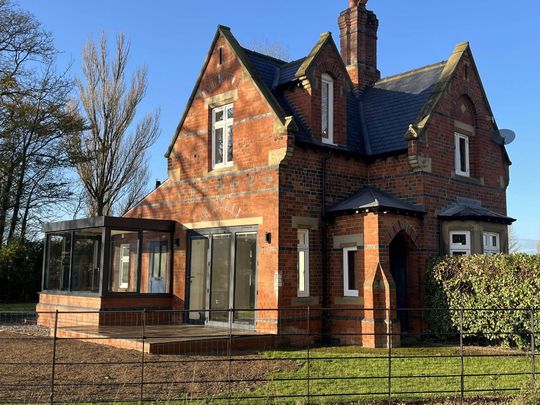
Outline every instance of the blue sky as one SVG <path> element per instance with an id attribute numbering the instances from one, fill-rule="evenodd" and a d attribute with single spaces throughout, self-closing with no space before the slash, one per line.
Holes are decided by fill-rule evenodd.
<path id="1" fill-rule="evenodd" d="M 132 44 L 131 65 L 147 64 L 149 71 L 149 87 L 147 96 L 140 108 L 140 114 L 159 108 L 161 112 L 161 136 L 151 151 L 152 178 L 164 180 L 166 176 L 166 161 L 163 156 L 184 109 L 218 24 L 229 25 L 241 44 L 248 45 L 256 40 L 280 43 L 293 59 L 306 55 L 323 31 L 331 31 L 338 42 L 337 16 L 348 4 L 347 0 L 283 0 L 263 1 L 235 0 L 227 2 L 178 0 L 19 0 L 19 5 L 34 14 L 54 36 L 57 48 L 63 52 L 59 60 L 61 66 L 72 64 L 72 75 L 80 75 L 81 49 L 88 38 L 97 38 L 103 30 L 112 41 L 118 31 L 124 32 Z M 540 157 L 540 137 L 538 133 L 540 114 L 540 26 L 538 19 L 540 8 L 538 1 L 466 0 L 440 1 L 416 0 L 370 0 L 367 6 L 379 16 L 379 70 L 386 76 L 447 59 L 456 43 L 469 40 L 499 127 L 515 129 L 518 139 L 507 148 L 513 162 L 508 198 L 509 214 L 518 219 L 514 229 L 520 238 L 537 239 L 540 233 L 540 216 L 536 214 L 540 198 L 540 182 L 537 176 Z"/>

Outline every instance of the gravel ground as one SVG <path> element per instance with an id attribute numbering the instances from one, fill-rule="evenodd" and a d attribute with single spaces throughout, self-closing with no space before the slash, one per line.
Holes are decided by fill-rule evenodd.
<path id="1" fill-rule="evenodd" d="M 198 355 L 156 355 L 144 354 L 144 396 L 146 400 L 158 400 L 163 401 L 215 397 L 228 392 L 235 393 L 252 389 L 263 382 L 255 381 L 270 377 L 271 373 L 280 370 L 294 370 L 299 364 L 289 361 L 267 360 L 255 353 L 234 354 L 234 361 L 229 363 L 226 357 Z M 138 401 L 140 397 L 141 363 L 142 353 L 135 351 L 116 349 L 101 345 L 73 340 L 58 340 L 56 351 L 55 387 L 54 400 L 65 402 L 98 402 Z M 34 325 L 0 326 L 0 403 L 12 403 L 16 402 L 31 403 L 49 401 L 51 375 L 52 341 L 48 336 L 48 330 Z M 229 375 L 238 382 L 227 383 Z"/>
<path id="2" fill-rule="evenodd" d="M 50 337 L 50 330 L 49 328 L 37 325 L 11 325 L 7 326 L 3 325 L 0 325 L 0 335 L 4 333 L 12 333 L 31 336 L 38 337 Z"/>

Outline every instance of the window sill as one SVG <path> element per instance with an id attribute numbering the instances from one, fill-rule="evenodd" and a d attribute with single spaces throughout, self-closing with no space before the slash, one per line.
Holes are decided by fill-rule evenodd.
<path id="1" fill-rule="evenodd" d="M 357 305 L 358 306 L 362 306 L 364 305 L 364 301 L 363 297 L 358 297 L 360 296 L 354 297 L 349 296 L 346 296 L 342 297 L 336 297 L 334 300 L 334 304 L 336 305 L 351 306 Z"/>
<path id="2" fill-rule="evenodd" d="M 219 174 L 229 172 L 233 172 L 238 170 L 237 166 L 236 166 L 233 164 L 227 164 L 229 165 L 213 167 L 208 173 L 209 174 Z"/>
<path id="3" fill-rule="evenodd" d="M 457 173 L 453 171 L 451 177 L 456 180 L 467 182 L 471 184 L 484 185 L 484 179 L 482 178 L 477 178 L 469 176 L 462 175 Z"/>

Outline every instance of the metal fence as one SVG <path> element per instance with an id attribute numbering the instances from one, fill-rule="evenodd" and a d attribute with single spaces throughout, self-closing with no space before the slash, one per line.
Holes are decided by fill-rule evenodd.
<path id="1" fill-rule="evenodd" d="M 0 403 L 128 403 L 160 402 L 169 403 L 330 403 L 420 401 L 435 399 L 448 399 L 463 403 L 478 397 L 498 398 L 516 394 L 535 386 L 537 353 L 536 340 L 538 311 L 531 309 L 329 309 L 302 308 L 293 310 L 163 311 L 52 312 L 46 313 L 8 312 L 0 313 Z M 434 329 L 431 322 L 439 316 L 449 319 L 448 328 Z M 519 320 L 511 328 L 497 323 L 507 313 Z M 472 320 L 481 317 L 489 321 L 480 329 L 474 329 Z M 502 347 L 501 342 L 518 342 L 519 347 Z"/>

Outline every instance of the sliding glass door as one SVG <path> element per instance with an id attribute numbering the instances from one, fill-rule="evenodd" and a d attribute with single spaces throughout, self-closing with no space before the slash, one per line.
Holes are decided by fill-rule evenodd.
<path id="1" fill-rule="evenodd" d="M 257 263 L 257 232 L 246 228 L 241 229 L 221 229 L 213 231 L 194 233 L 190 239 L 188 282 L 188 307 L 190 311 L 188 317 L 189 321 L 197 323 L 227 324 L 232 321 L 236 326 L 244 325 L 249 326 L 254 325 L 255 320 Z"/>
<path id="2" fill-rule="evenodd" d="M 228 322 L 230 303 L 231 280 L 232 264 L 231 258 L 232 234 L 218 234 L 212 236 L 211 274 L 210 293 L 210 320 L 220 322 Z"/>
<path id="3" fill-rule="evenodd" d="M 257 260 L 256 255 L 257 233 L 236 233 L 235 273 L 234 304 L 234 321 L 238 323 L 253 324 L 255 319 L 255 314 L 253 310 L 255 308 L 256 292 L 256 264 Z"/>
<path id="4" fill-rule="evenodd" d="M 189 290 L 189 312 L 188 317 L 191 322 L 196 323 L 203 323 L 205 319 L 206 305 L 207 282 L 207 278 L 209 259 L 208 255 L 209 249 L 209 241 L 207 237 L 202 236 L 190 238 L 190 252 L 189 267 L 190 273 L 187 281 Z"/>

